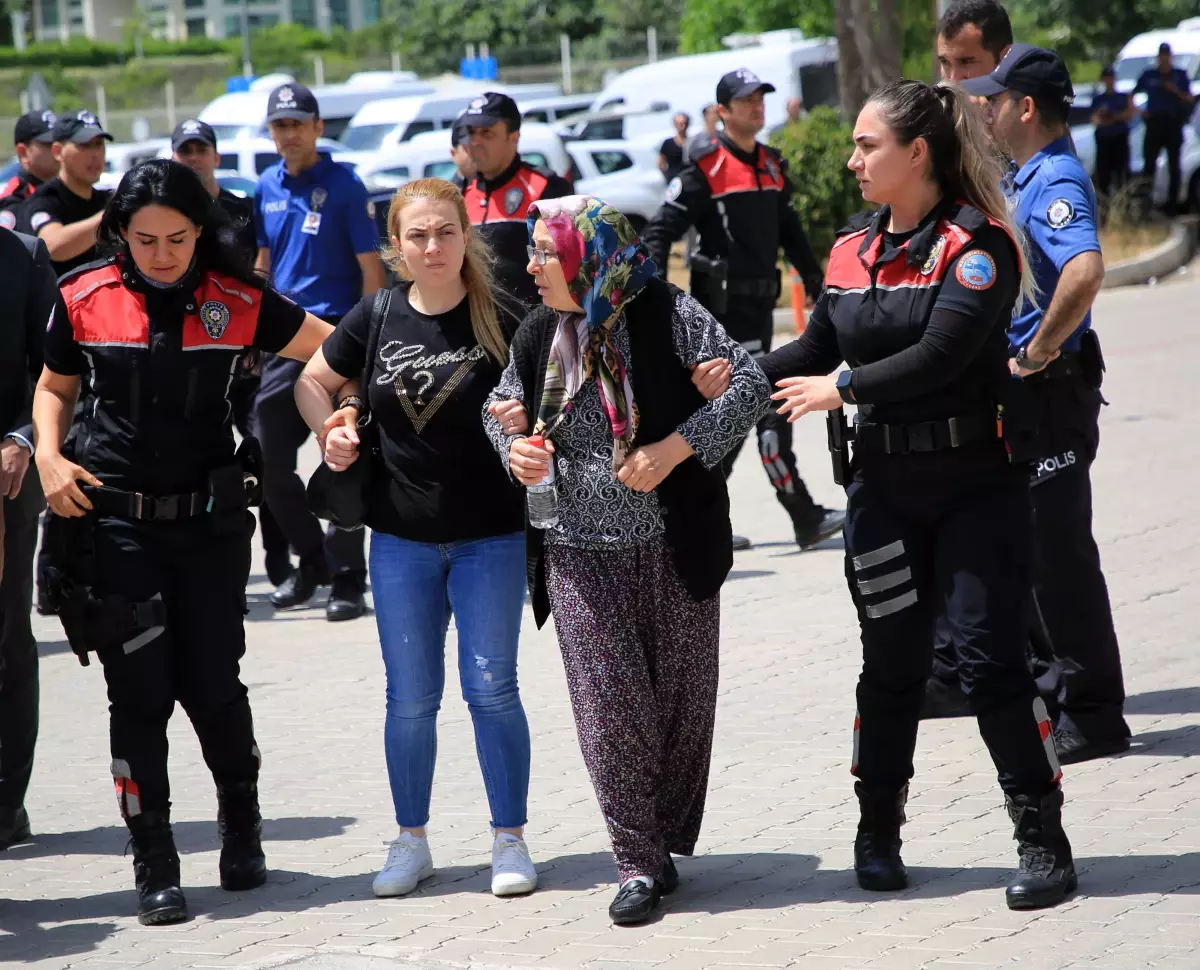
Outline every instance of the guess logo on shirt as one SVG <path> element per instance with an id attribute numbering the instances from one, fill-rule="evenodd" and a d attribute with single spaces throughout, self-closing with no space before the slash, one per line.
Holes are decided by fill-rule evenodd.
<path id="1" fill-rule="evenodd" d="M 419 435 L 478 361 L 486 359 L 486 351 L 478 345 L 424 356 L 425 344 L 404 344 L 398 341 L 390 341 L 379 349 L 379 362 L 385 372 L 375 379 L 379 385 L 393 384 L 402 409 L 411 421 Z"/>

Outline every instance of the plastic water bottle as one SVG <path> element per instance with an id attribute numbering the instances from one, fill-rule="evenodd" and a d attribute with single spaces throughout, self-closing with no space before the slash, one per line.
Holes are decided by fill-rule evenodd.
<path id="1" fill-rule="evenodd" d="M 545 478 L 540 482 L 527 488 L 527 505 L 530 524 L 536 528 L 547 529 L 557 526 L 559 519 L 558 509 L 559 499 L 556 481 L 554 459 L 551 455 Z M 541 435 L 535 435 L 528 438 L 531 444 L 544 448 L 545 441 Z"/>

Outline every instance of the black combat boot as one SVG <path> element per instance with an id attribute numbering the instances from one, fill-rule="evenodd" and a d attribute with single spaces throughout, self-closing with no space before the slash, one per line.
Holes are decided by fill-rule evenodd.
<path id="1" fill-rule="evenodd" d="M 138 919 L 142 925 L 163 925 L 185 921 L 189 916 L 184 895 L 180 887 L 180 863 L 173 840 L 169 810 L 142 812 L 125 820 L 133 842 L 135 882 L 139 900 Z"/>
<path id="2" fill-rule="evenodd" d="M 908 875 L 900 855 L 900 828 L 906 820 L 904 810 L 908 793 L 908 785 L 904 784 L 898 791 L 894 787 L 870 788 L 861 782 L 855 782 L 855 792 L 860 802 L 860 821 L 854 847 L 855 871 L 860 888 L 877 892 L 901 890 L 908 886 Z"/>
<path id="3" fill-rule="evenodd" d="M 301 559 L 299 568 L 290 574 L 284 581 L 269 597 L 274 608 L 281 610 L 301 608 L 307 605 L 315 594 L 319 586 L 331 582 L 323 553 L 319 553 L 311 557 Z"/>
<path id="4" fill-rule="evenodd" d="M 1014 910 L 1026 910 L 1054 906 L 1077 888 L 1077 877 L 1070 845 L 1062 827 L 1061 814 L 1063 797 L 1061 789 L 1057 789 L 1040 798 L 1027 795 L 1006 796 L 1007 811 L 1015 826 L 1014 837 L 1019 843 L 1019 868 L 1006 890 L 1007 906 Z"/>
<path id="5" fill-rule="evenodd" d="M 256 781 L 248 781 L 230 784 L 218 785 L 218 828 L 222 841 L 222 849 L 219 864 L 220 886 L 227 891 L 242 891 L 256 888 L 266 883 L 267 873 L 265 856 L 261 843 L 261 824 Z"/>
<path id="6" fill-rule="evenodd" d="M 828 509 L 814 504 L 807 494 L 776 492 L 777 499 L 789 514 L 793 524 L 795 539 L 800 549 L 804 550 L 835 535 L 842 530 L 845 518 L 845 512 Z"/>

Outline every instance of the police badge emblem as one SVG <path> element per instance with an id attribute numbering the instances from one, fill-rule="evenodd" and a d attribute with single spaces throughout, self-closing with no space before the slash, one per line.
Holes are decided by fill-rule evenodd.
<path id="1" fill-rule="evenodd" d="M 310 206 L 313 211 L 319 211 L 329 196 L 327 190 L 321 187 L 317 187 L 312 190 L 310 201 Z"/>
<path id="2" fill-rule="evenodd" d="M 524 198 L 524 193 L 522 189 L 518 187 L 513 187 L 507 191 L 504 197 L 503 206 L 506 213 L 510 216 L 517 212 Z"/>
<path id="3" fill-rule="evenodd" d="M 231 313 L 227 306 L 217 301 L 207 301 L 200 307 L 200 318 L 206 332 L 212 340 L 218 340 L 224 335 L 231 318 Z"/>
<path id="4" fill-rule="evenodd" d="M 946 237 L 943 235 L 939 235 L 932 245 L 929 255 L 922 266 L 921 270 L 921 274 L 927 276 L 931 274 L 937 266 L 940 258 L 946 246 Z"/>
<path id="5" fill-rule="evenodd" d="M 779 166 L 773 157 L 768 156 L 766 160 L 766 169 L 772 181 L 779 181 L 781 177 L 781 171 Z"/>
<path id="6" fill-rule="evenodd" d="M 1055 199 L 1048 207 L 1046 218 L 1050 227 L 1055 229 L 1064 227 L 1074 219 L 1076 213 L 1074 207 L 1068 199 L 1064 198 Z"/>

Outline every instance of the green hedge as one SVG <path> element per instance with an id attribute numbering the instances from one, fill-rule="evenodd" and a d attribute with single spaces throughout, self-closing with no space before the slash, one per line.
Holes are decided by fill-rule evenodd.
<path id="1" fill-rule="evenodd" d="M 0 48 L 0 68 L 40 68 L 99 67 L 122 63 L 132 57 L 132 47 L 93 41 L 76 37 L 65 44 L 53 43 L 39 43 L 30 45 L 21 53 L 12 48 Z M 229 55 L 240 49 L 236 42 L 198 38 L 179 43 L 170 43 L 147 38 L 144 44 L 144 51 L 147 57 L 203 56 L 216 54 Z"/>
<path id="2" fill-rule="evenodd" d="M 853 127 L 842 120 L 838 112 L 826 106 L 817 106 L 808 116 L 773 133 L 771 141 L 782 153 L 788 164 L 790 179 L 794 188 L 792 203 L 806 230 L 818 259 L 824 260 L 832 246 L 838 229 L 845 226 L 851 216 L 866 207 L 856 180 L 846 164 L 853 150 Z"/>

